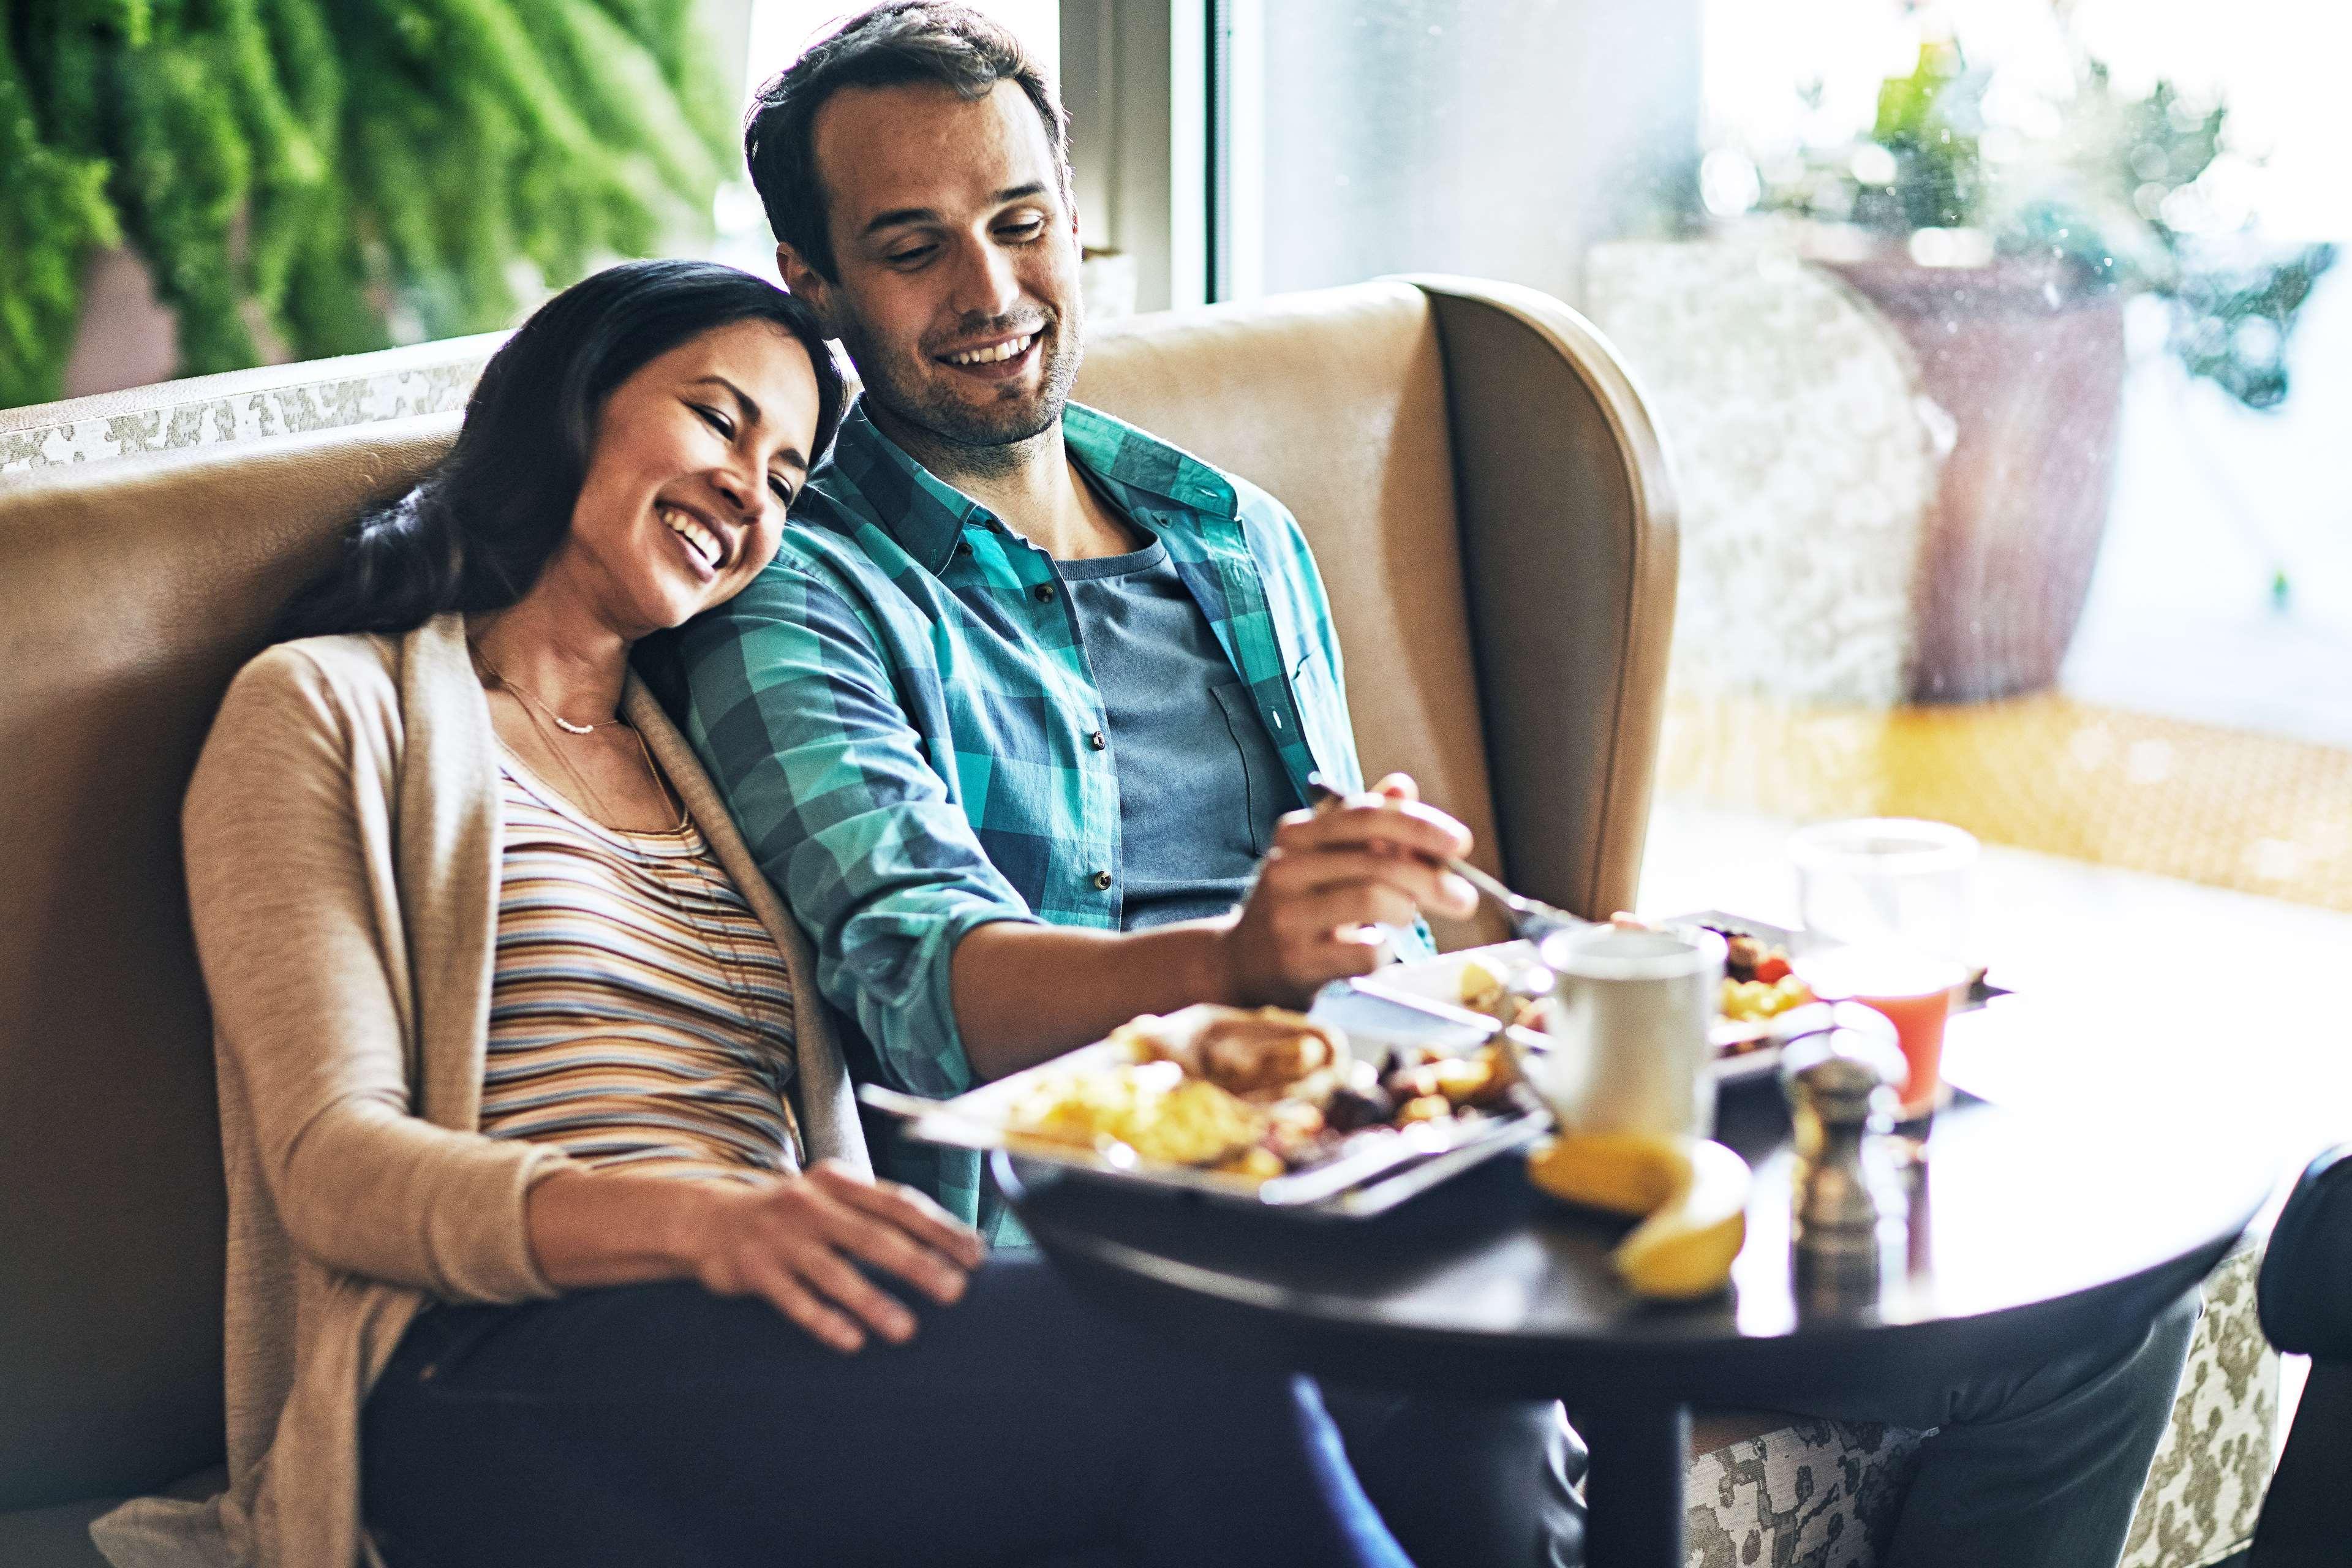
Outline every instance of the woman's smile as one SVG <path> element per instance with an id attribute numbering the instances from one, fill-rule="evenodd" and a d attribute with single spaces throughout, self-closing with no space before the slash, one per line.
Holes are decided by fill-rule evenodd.
<path id="1" fill-rule="evenodd" d="M 721 528 L 707 514 L 676 501 L 660 501 L 656 504 L 655 516 L 676 540 L 681 554 L 701 582 L 710 582 L 726 566 L 732 552 Z"/>

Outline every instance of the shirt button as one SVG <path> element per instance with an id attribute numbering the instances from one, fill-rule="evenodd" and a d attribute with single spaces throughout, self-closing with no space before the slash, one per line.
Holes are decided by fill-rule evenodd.
<path id="1" fill-rule="evenodd" d="M 1272 728 L 1278 732 L 1283 727 L 1282 718 L 1278 710 L 1268 709 L 1267 714 Z"/>
<path id="2" fill-rule="evenodd" d="M 1112 886 L 1113 879 L 1111 873 L 1104 869 L 1094 874 L 1092 880 L 1094 887 L 1098 890 L 1107 890 Z"/>
<path id="3" fill-rule="evenodd" d="M 1104 751 L 1107 747 L 1107 738 L 1099 729 L 1089 733 L 1088 740 L 1091 748 L 1097 751 Z"/>
<path id="4" fill-rule="evenodd" d="M 1033 587 L 1033 597 L 1041 604 L 1051 602 L 1055 595 L 1055 587 L 1050 583 L 1041 583 Z"/>

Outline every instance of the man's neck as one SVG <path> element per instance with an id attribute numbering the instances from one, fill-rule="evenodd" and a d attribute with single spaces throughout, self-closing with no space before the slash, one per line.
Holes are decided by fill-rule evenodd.
<path id="1" fill-rule="evenodd" d="M 975 447 L 943 441 L 877 406 L 870 413 L 877 428 L 929 471 L 989 510 L 1010 529 L 1056 559 L 1088 559 L 1127 552 L 1142 547 L 1145 540 L 1083 480 L 1067 450 L 1059 419 L 1028 440 L 991 447 Z"/>

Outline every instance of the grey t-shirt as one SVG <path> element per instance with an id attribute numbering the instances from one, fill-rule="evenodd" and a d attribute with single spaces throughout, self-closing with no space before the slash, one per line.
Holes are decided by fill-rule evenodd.
<path id="1" fill-rule="evenodd" d="M 1108 714 L 1108 737 L 1120 790 L 1122 929 L 1134 930 L 1224 911 L 1241 900 L 1279 816 L 1295 805 L 1289 784 L 1244 683 L 1221 648 L 1197 600 L 1183 584 L 1163 544 L 1155 539 L 1146 549 L 1119 556 L 1057 562 Z"/>

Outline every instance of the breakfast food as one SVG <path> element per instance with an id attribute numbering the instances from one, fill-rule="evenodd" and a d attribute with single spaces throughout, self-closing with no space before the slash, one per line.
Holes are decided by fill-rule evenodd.
<path id="1" fill-rule="evenodd" d="M 1791 972 L 1790 954 L 1784 950 L 1747 934 L 1709 927 L 1727 939 L 1727 962 L 1718 1010 L 1726 1018 L 1743 1023 L 1762 1023 L 1815 999 L 1810 988 Z"/>
<path id="2" fill-rule="evenodd" d="M 1394 1068 L 1383 1081 L 1382 1088 L 1395 1100 L 1409 1101 L 1435 1098 L 1458 1106 L 1489 1107 L 1501 1103 L 1516 1079 L 1509 1059 L 1498 1050 L 1489 1046 L 1462 1057 L 1436 1057 Z"/>
<path id="3" fill-rule="evenodd" d="M 1643 1219 L 1612 1253 L 1612 1263 L 1630 1289 L 1645 1297 L 1678 1300 L 1699 1299 L 1724 1290 L 1745 1240 L 1745 1211 L 1752 1174 L 1738 1152 L 1712 1141 L 1622 1132 L 1560 1135 L 1538 1147 L 1528 1157 L 1528 1176 L 1541 1190 L 1563 1201 Z"/>
<path id="4" fill-rule="evenodd" d="M 1547 1026 L 1544 1015 L 1551 1001 L 1547 994 L 1527 992 L 1517 987 L 1518 977 L 1498 965 L 1491 967 L 1476 959 L 1470 959 L 1462 965 L 1458 1000 L 1461 1005 L 1507 1025 L 1542 1029 Z"/>
<path id="5" fill-rule="evenodd" d="M 1342 1033 L 1289 1011 L 1202 1005 L 1133 1020 L 1108 1037 L 1109 1058 L 1038 1071 L 1010 1104 L 1005 1129 L 1022 1139 L 1098 1150 L 1116 1145 L 1140 1161 L 1214 1170 L 1244 1181 L 1265 1181 L 1332 1158 L 1356 1139 L 1419 1123 L 1475 1119 L 1510 1111 L 1516 1075 L 1505 1053 L 1492 1046 L 1456 1058 L 1409 1047 L 1379 1063 L 1356 1058 Z"/>
<path id="6" fill-rule="evenodd" d="M 1759 980 L 1739 981 L 1727 975 L 1721 984 L 1718 1011 L 1726 1018 L 1743 1023 L 1760 1023 L 1814 1000 L 1811 991 L 1792 973 L 1772 984 Z"/>
<path id="7" fill-rule="evenodd" d="M 1295 1012 L 1271 1007 L 1250 1010 L 1212 1005 L 1189 1008 L 1171 1016 L 1146 1015 L 1120 1026 L 1110 1037 L 1132 1044 L 1145 1058 L 1175 1061 L 1187 1072 L 1237 1095 L 1279 1096 L 1292 1086 L 1336 1065 L 1345 1051 L 1341 1035 Z"/>
<path id="8" fill-rule="evenodd" d="M 1213 1083 L 1187 1076 L 1177 1063 L 1163 1060 L 1138 1062 L 1105 1070 L 1075 1071 L 1041 1079 L 1013 1109 L 1010 1125 L 1029 1137 L 1090 1149 L 1107 1140 L 1132 1150 L 1138 1157 L 1173 1164 L 1210 1164 L 1231 1158 L 1255 1145 L 1267 1131 L 1264 1114 Z"/>

